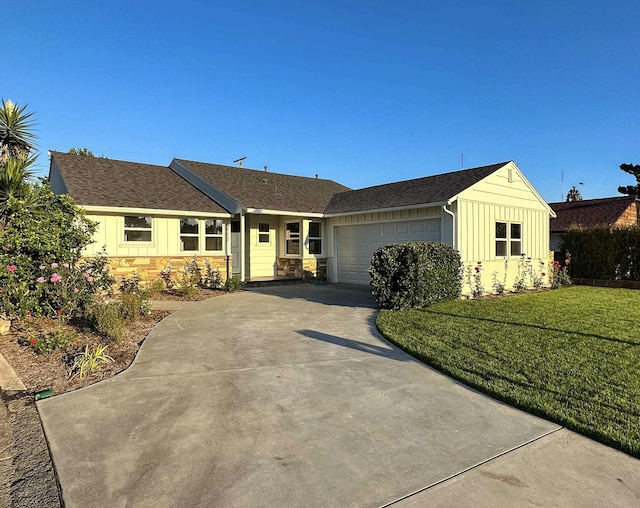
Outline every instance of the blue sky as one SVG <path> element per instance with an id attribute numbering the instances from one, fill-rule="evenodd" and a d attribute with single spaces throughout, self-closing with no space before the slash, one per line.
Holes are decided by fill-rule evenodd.
<path id="1" fill-rule="evenodd" d="M 478 166 L 513 159 L 547 201 L 559 201 L 570 185 L 579 185 L 585 199 L 617 195 L 617 186 L 636 183 L 617 167 L 624 162 L 640 163 L 640 2 L 471 0 L 427 1 L 330 0 L 316 1 L 111 1 L 107 2 L 22 0 L 11 5 L 0 39 L 5 54 L 0 95 L 36 112 L 40 173 L 48 172 L 47 150 L 67 151 L 70 147 L 85 147 L 110 158 L 166 165 L 175 157 L 225 164 L 246 155 L 245 167 L 326 178 L 357 188 L 460 169 Z"/>

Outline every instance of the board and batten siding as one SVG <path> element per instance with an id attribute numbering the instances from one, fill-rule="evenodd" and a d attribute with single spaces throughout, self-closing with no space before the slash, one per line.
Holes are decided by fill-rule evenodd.
<path id="1" fill-rule="evenodd" d="M 277 234 L 279 220 L 278 216 L 249 214 L 246 217 L 245 243 L 248 247 L 245 259 L 245 277 L 273 277 L 276 273 L 277 269 L 276 262 L 278 235 Z M 258 226 L 259 223 L 265 223 L 269 224 L 269 243 L 259 243 Z"/>
<path id="2" fill-rule="evenodd" d="M 97 230 L 93 238 L 96 241 L 85 248 L 82 255 L 88 257 L 93 256 L 105 246 L 108 257 L 127 257 L 186 256 L 212 254 L 219 254 L 219 251 L 213 252 L 204 251 L 204 237 L 201 235 L 200 251 L 180 251 L 180 217 L 152 216 L 152 242 L 124 242 L 124 220 L 123 215 L 111 214 L 99 214 L 87 212 L 86 217 L 90 220 L 98 222 Z M 223 219 L 223 254 L 228 236 L 228 219 Z M 207 218 L 202 216 L 193 216 L 200 219 Z"/>
<path id="3" fill-rule="evenodd" d="M 495 254 L 495 222 L 516 222 L 522 224 L 522 251 L 529 257 L 547 260 L 549 251 L 549 227 L 550 209 L 522 174 L 515 164 L 510 163 L 459 194 L 456 204 L 459 248 L 463 262 L 499 260 Z"/>
<path id="4" fill-rule="evenodd" d="M 522 223 L 522 251 L 526 256 L 534 258 L 547 258 L 549 250 L 549 214 L 545 211 L 535 210 L 495 204 L 474 202 L 460 199 L 457 203 L 458 222 L 460 226 L 459 236 L 459 248 L 463 261 L 486 261 L 498 259 L 495 250 L 495 222 Z"/>

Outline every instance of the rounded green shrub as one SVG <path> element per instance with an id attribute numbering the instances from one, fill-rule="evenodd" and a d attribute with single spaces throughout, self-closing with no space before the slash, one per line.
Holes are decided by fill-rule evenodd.
<path id="1" fill-rule="evenodd" d="M 380 308 L 402 310 L 425 307 L 439 301 L 459 298 L 462 290 L 462 276 L 460 255 L 451 245 L 438 242 L 406 242 L 382 247 L 374 252 L 369 270 L 372 292 Z"/>

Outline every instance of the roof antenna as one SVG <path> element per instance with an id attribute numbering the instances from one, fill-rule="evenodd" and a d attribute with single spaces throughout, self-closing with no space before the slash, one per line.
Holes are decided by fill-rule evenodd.
<path id="1" fill-rule="evenodd" d="M 243 157 L 241 157 L 233 161 L 234 163 L 238 163 L 239 167 L 242 168 L 243 166 L 243 162 L 247 157 L 245 156 Z"/>

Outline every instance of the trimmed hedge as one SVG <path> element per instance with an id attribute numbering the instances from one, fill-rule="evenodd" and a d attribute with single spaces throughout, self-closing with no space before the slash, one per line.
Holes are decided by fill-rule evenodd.
<path id="1" fill-rule="evenodd" d="M 374 252 L 369 270 L 371 277 L 372 292 L 380 308 L 386 309 L 403 310 L 426 307 L 435 302 L 459 298 L 462 290 L 462 276 L 460 255 L 451 245 L 438 242 L 406 242 L 382 247 Z"/>
<path id="2" fill-rule="evenodd" d="M 571 254 L 571 261 L 569 268 L 571 277 L 580 278 L 615 280 L 640 280 L 640 226 L 634 226 L 625 228 L 598 227 L 589 229 L 573 228 L 569 229 L 564 238 L 563 249 Z"/>

